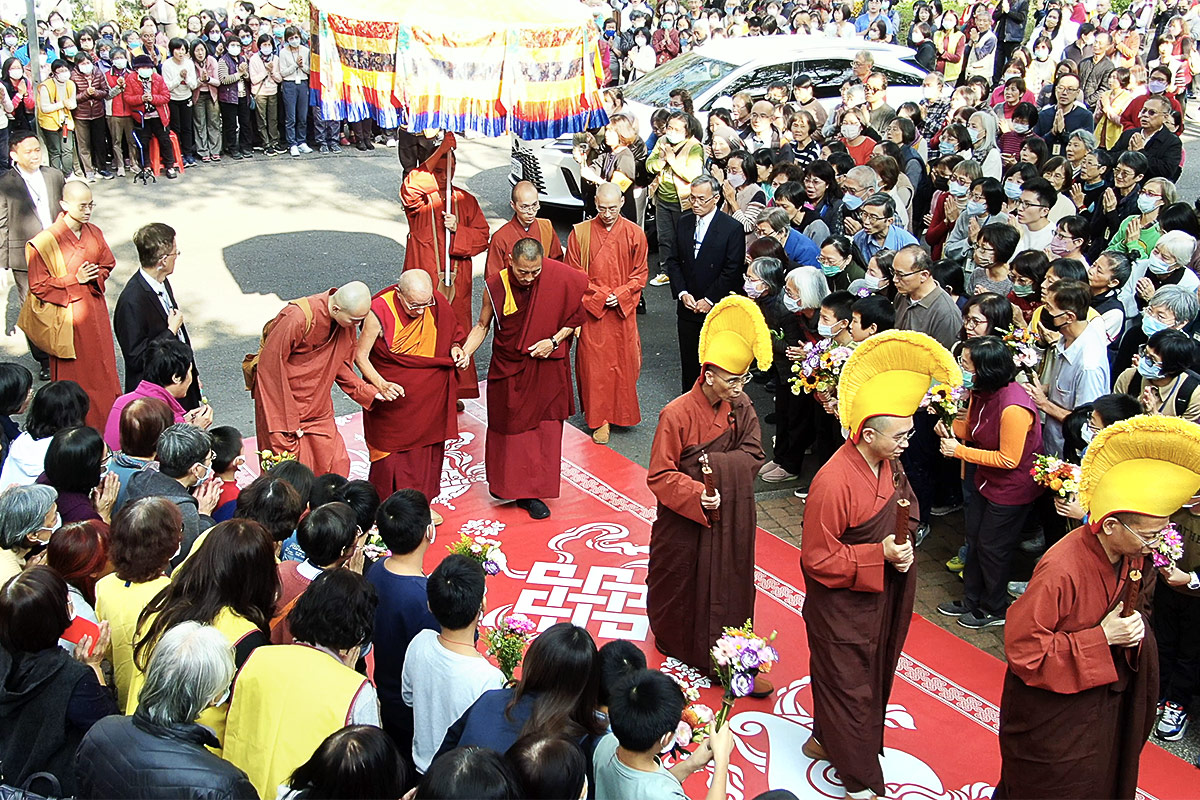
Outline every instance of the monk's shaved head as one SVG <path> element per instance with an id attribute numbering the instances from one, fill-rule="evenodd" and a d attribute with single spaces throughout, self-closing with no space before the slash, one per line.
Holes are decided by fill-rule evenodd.
<path id="1" fill-rule="evenodd" d="M 89 202 L 93 196 L 91 188 L 87 183 L 77 180 L 69 180 L 64 184 L 62 192 L 63 200 L 67 202 Z"/>
<path id="2" fill-rule="evenodd" d="M 89 222 L 92 213 L 93 195 L 89 186 L 82 181 L 71 180 L 64 183 L 60 207 L 67 215 L 69 225 L 76 225 Z"/>
<path id="3" fill-rule="evenodd" d="M 372 298 L 370 290 L 365 283 L 358 281 L 353 281 L 344 285 L 333 294 L 330 303 L 330 313 L 334 320 L 339 324 L 345 327 L 357 324 L 362 321 L 369 312 Z"/>
<path id="4" fill-rule="evenodd" d="M 623 199 L 623 194 L 620 188 L 614 182 L 599 184 L 596 193 L 596 202 L 608 204 L 617 203 L 621 203 Z"/>
<path id="5" fill-rule="evenodd" d="M 513 186 L 511 198 L 513 210 L 519 223 L 526 228 L 532 224 L 540 208 L 538 192 L 535 186 L 530 181 L 521 181 Z"/>
<path id="6" fill-rule="evenodd" d="M 405 302 L 412 306 L 422 306 L 432 301 L 434 288 L 431 277 L 422 269 L 412 269 L 403 272 L 397 283 L 397 287 Z"/>
<path id="7" fill-rule="evenodd" d="M 523 180 L 515 184 L 511 193 L 511 199 L 514 204 L 523 204 L 535 202 L 538 197 L 537 190 L 533 183 L 529 181 Z"/>
<path id="8" fill-rule="evenodd" d="M 520 286 L 528 287 L 536 280 L 543 268 L 543 247 L 537 239 L 527 237 L 517 241 L 511 252 L 509 268 L 510 273 Z"/>

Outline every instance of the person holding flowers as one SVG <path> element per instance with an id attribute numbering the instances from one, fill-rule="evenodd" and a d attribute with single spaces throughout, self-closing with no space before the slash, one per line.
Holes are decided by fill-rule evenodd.
<path id="1" fill-rule="evenodd" d="M 993 798 L 1082 797 L 1133 798 L 1136 792 L 1140 754 L 1155 722 L 1159 660 L 1154 633 L 1146 624 L 1155 578 L 1150 557 L 1167 535 L 1169 519 L 1200 490 L 1200 428 L 1179 418 L 1141 415 L 1113 424 L 1095 435 L 1083 460 L 1079 495 L 1089 521 L 1067 535 L 1043 555 L 1024 594 L 1008 609 L 1005 642 L 1007 664 L 999 720 L 1001 771 Z"/>
<path id="2" fill-rule="evenodd" d="M 850 799 L 883 796 L 885 787 L 881 762 L 886 710 L 896 666 L 911 619 L 916 586 L 912 537 L 920 515 L 915 496 L 898 461 L 914 429 L 913 417 L 934 382 L 956 387 L 962 383 L 961 371 L 950 353 L 932 337 L 912 331 L 887 331 L 861 342 L 844 366 L 838 386 L 839 416 L 850 437 L 813 478 L 804 517 L 801 563 L 807 593 L 804 614 L 810 654 L 813 700 L 813 735 L 802 748 L 808 758 L 828 760 L 837 771 Z"/>
<path id="3" fill-rule="evenodd" d="M 1171 517 L 1179 556 L 1174 563 L 1164 558 L 1155 559 L 1159 574 L 1154 595 L 1153 629 L 1157 641 L 1160 666 L 1160 683 L 1159 696 L 1163 706 L 1162 715 L 1155 729 L 1155 736 L 1168 742 L 1183 738 L 1188 726 L 1187 708 L 1200 683 L 1200 636 L 1196 635 L 1200 627 L 1200 507 L 1193 506 L 1180 509 Z"/>
<path id="4" fill-rule="evenodd" d="M 1007 587 L 1012 559 L 1019 544 L 1023 525 L 1033 502 L 1041 491 L 1030 473 L 1035 456 L 1041 449 L 1041 424 L 1033 401 L 1017 381 L 1017 366 L 1008 347 L 996 335 L 967 339 L 959 358 L 965 388 L 972 390 L 966 417 L 954 420 L 953 427 L 938 423 L 942 455 L 976 465 L 973 481 L 976 491 L 970 493 L 965 511 L 967 549 L 963 575 L 963 599 L 943 602 L 936 608 L 940 614 L 957 617 L 958 624 L 971 630 L 1004 624 L 1008 602 Z"/>

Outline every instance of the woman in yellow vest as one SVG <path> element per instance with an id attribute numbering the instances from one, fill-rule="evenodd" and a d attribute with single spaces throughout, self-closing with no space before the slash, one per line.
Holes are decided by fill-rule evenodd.
<path id="1" fill-rule="evenodd" d="M 254 649 L 269 644 L 269 623 L 274 613 L 280 587 L 276 566 L 274 541 L 260 523 L 242 519 L 233 519 L 211 527 L 204 542 L 176 571 L 170 584 L 156 595 L 141 613 L 138 623 L 139 634 L 134 649 L 134 662 L 139 671 L 131 687 L 127 713 L 135 711 L 141 675 L 150 659 L 155 645 L 165 632 L 180 622 L 193 621 L 212 626 L 222 633 L 234 649 L 235 665 L 240 668 Z M 213 730 L 219 740 L 223 741 L 227 704 L 206 709 L 197 721 Z"/>
<path id="2" fill-rule="evenodd" d="M 138 619 L 146 605 L 171 582 L 167 574 L 170 560 L 178 550 L 182 539 L 182 518 L 178 505 L 162 497 L 148 497 L 125 504 L 114 519 L 111 529 L 110 555 L 115 571 L 97 582 L 95 608 L 98 619 L 109 623 L 111 635 L 109 656 L 114 668 L 119 707 L 123 714 L 137 704 L 130 700 L 130 689 L 135 681 L 134 643 Z"/>
<path id="3" fill-rule="evenodd" d="M 44 137 L 50 166 L 57 168 L 66 176 L 72 175 L 74 160 L 74 120 L 72 112 L 77 106 L 75 85 L 71 78 L 71 65 L 63 59 L 55 59 L 51 65 L 51 76 L 38 85 L 36 112 L 37 121 Z"/>
<path id="4" fill-rule="evenodd" d="M 328 735 L 348 725 L 380 725 L 377 693 L 372 683 L 352 667 L 372 633 L 377 600 L 375 588 L 359 574 L 347 569 L 330 569 L 318 576 L 301 596 L 287 618 L 295 643 L 261 648 L 252 653 L 237 675 L 229 708 L 222 756 L 246 772 L 263 800 L 273 800 L 292 772 L 305 763 Z"/>

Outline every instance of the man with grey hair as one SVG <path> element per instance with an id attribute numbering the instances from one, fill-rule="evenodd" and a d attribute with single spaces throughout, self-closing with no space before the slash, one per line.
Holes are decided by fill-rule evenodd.
<path id="1" fill-rule="evenodd" d="M 49 486 L 40 484 L 11 486 L 0 493 L 0 586 L 24 568 L 24 556 L 32 547 L 47 542 L 50 536 L 62 523 L 57 511 L 57 491 Z"/>
<path id="2" fill-rule="evenodd" d="M 780 207 L 770 207 L 762 211 L 756 223 L 758 236 L 773 238 L 781 244 L 789 260 L 797 266 L 819 266 L 818 259 L 819 249 L 812 239 L 792 227 L 790 216 Z"/>
<path id="3" fill-rule="evenodd" d="M 1133 317 L 1137 324 L 1127 330 L 1113 363 L 1118 368 L 1131 363 L 1140 346 L 1146 343 L 1151 335 L 1159 330 L 1170 329 L 1185 330 L 1200 314 L 1200 303 L 1195 290 L 1179 285 L 1167 285 L 1158 289 L 1151 295 L 1139 317 Z M 1130 283 L 1136 283 L 1132 277 Z"/>
<path id="4" fill-rule="evenodd" d="M 880 191 L 880 182 L 878 174 L 871 168 L 866 166 L 857 166 L 850 169 L 839 182 L 843 193 L 842 201 L 844 206 L 844 229 L 847 236 L 852 236 L 862 230 L 862 225 L 858 218 L 858 211 L 866 200 Z"/>
<path id="5" fill-rule="evenodd" d="M 878 252 L 885 249 L 897 252 L 909 245 L 917 244 L 916 238 L 905 229 L 895 224 L 896 218 L 896 208 L 894 199 L 888 194 L 880 192 L 867 197 L 858 213 L 858 220 L 862 229 L 853 236 L 853 242 L 865 264 Z"/>
<path id="6" fill-rule="evenodd" d="M 698 348 L 700 332 L 706 315 L 721 298 L 736 291 L 742 284 L 745 259 L 745 233 L 741 224 L 717 208 L 720 195 L 720 185 L 711 175 L 702 175 L 691 182 L 691 210 L 680 218 L 677 228 L 677 246 L 666 263 L 672 293 L 677 299 L 677 319 L 683 391 L 689 392 L 700 376 Z"/>
<path id="7" fill-rule="evenodd" d="M 216 628 L 188 620 L 168 630 L 155 647 L 139 697 L 138 710 L 130 717 L 112 715 L 95 724 L 82 740 L 75 759 L 80 798 L 116 797 L 221 799 L 226 800 L 254 800 L 258 795 L 243 771 L 205 748 L 220 746 L 214 732 L 194 721 L 205 708 L 222 704 L 227 696 L 235 669 L 231 644 Z"/>
<path id="8" fill-rule="evenodd" d="M 201 533 L 214 525 L 211 515 L 220 497 L 222 481 L 213 479 L 212 461 L 213 457 L 211 436 L 197 426 L 185 423 L 177 423 L 164 430 L 158 440 L 156 451 L 159 467 L 157 471 L 148 469 L 137 472 L 129 480 L 126 502 L 132 502 L 143 497 L 161 496 L 175 503 L 180 509 L 183 519 L 183 538 L 180 551 L 171 561 L 175 567 L 186 558 L 194 542 Z"/>

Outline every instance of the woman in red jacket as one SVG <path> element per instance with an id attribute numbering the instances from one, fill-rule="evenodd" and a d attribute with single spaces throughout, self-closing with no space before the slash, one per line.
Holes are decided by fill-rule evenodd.
<path id="1" fill-rule="evenodd" d="M 151 136 L 158 141 L 160 157 L 168 179 L 175 179 L 178 174 L 175 164 L 174 152 L 168 132 L 170 93 L 162 76 L 155 71 L 153 61 L 148 55 L 138 55 L 133 62 L 135 74 L 127 77 L 123 97 L 132 117 L 134 138 L 139 152 L 140 175 L 151 169 L 149 150 Z"/>

